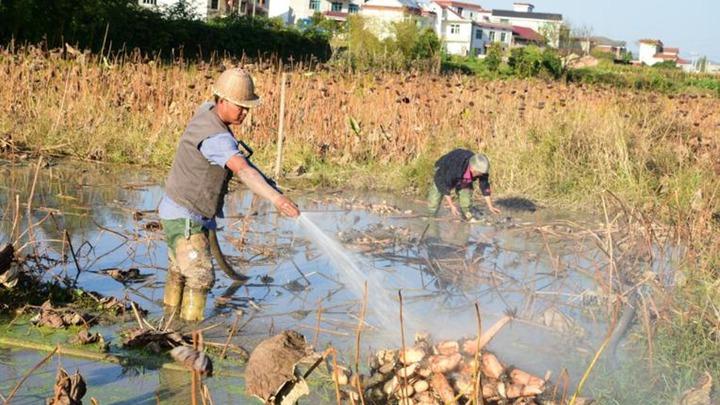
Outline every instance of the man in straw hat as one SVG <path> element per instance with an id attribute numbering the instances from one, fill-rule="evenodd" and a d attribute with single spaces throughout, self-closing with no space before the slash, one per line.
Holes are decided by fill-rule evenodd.
<path id="1" fill-rule="evenodd" d="M 430 215 L 435 215 L 438 211 L 441 201 L 444 197 L 453 215 L 458 216 L 462 213 L 462 217 L 468 221 L 476 219 L 471 211 L 471 203 L 473 187 L 473 182 L 477 180 L 480 186 L 481 192 L 490 211 L 495 214 L 502 212 L 492 204 L 489 176 L 490 165 L 488 158 L 483 154 L 477 154 L 471 151 L 463 149 L 456 149 L 441 157 L 435 164 L 434 180 L 430 187 L 428 198 L 428 204 Z M 450 194 L 452 190 L 456 191 L 460 205 L 461 212 L 453 202 Z"/>
<path id="2" fill-rule="evenodd" d="M 176 154 L 166 184 L 165 193 L 158 208 L 168 246 L 169 263 L 164 294 L 164 303 L 168 312 L 173 313 L 179 308 L 180 318 L 187 321 L 202 320 L 208 291 L 214 283 L 214 273 L 211 260 L 208 231 L 216 228 L 215 217 L 222 217 L 224 199 L 231 178 L 234 174 L 254 193 L 273 203 L 281 214 L 296 218 L 300 213 L 295 203 L 272 187 L 263 175 L 250 164 L 241 153 L 229 125 L 242 124 L 250 109 L 260 104 L 251 76 L 243 70 L 235 68 L 224 71 L 213 85 L 214 101 L 206 102 L 199 107 L 190 121 L 180 139 Z"/>

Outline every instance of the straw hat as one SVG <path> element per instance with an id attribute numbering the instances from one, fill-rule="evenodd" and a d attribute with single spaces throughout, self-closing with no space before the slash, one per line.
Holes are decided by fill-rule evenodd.
<path id="1" fill-rule="evenodd" d="M 239 68 L 232 68 L 224 71 L 213 85 L 212 90 L 214 95 L 218 96 L 240 106 L 248 108 L 256 107 L 260 102 L 260 97 L 255 92 L 255 87 L 252 77 L 245 71 Z"/>

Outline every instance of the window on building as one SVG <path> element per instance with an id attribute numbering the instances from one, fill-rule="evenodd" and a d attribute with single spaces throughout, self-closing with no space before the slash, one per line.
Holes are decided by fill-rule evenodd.
<path id="1" fill-rule="evenodd" d="M 349 13 L 354 14 L 354 13 L 358 13 L 359 9 L 358 5 L 354 4 L 349 4 L 348 9 Z"/>
<path id="2" fill-rule="evenodd" d="M 475 39 L 480 40 L 482 39 L 483 32 L 482 29 L 477 29 L 475 33 Z"/>
<path id="3" fill-rule="evenodd" d="M 507 33 L 506 32 L 502 32 L 500 35 L 500 42 L 506 42 Z"/>
<path id="4" fill-rule="evenodd" d="M 319 11 L 320 9 L 320 0 L 310 0 L 309 3 L 309 8 L 312 10 Z"/>
<path id="5" fill-rule="evenodd" d="M 331 5 L 331 11 L 338 12 L 342 11 L 342 3 L 338 2 L 333 2 Z"/>
<path id="6" fill-rule="evenodd" d="M 217 8 L 218 10 L 218 0 L 211 0 L 210 3 L 210 9 L 216 10 Z"/>
<path id="7" fill-rule="evenodd" d="M 459 34 L 460 30 L 460 25 L 458 24 L 451 24 L 450 27 L 450 34 Z"/>
<path id="8" fill-rule="evenodd" d="M 458 14 L 462 15 L 462 13 L 464 9 L 462 7 L 458 7 L 457 11 L 458 13 Z"/>
<path id="9" fill-rule="evenodd" d="M 495 31 L 490 31 L 488 37 L 490 42 L 494 42 L 495 40 Z"/>
<path id="10" fill-rule="evenodd" d="M 509 24 L 509 19 L 502 19 L 501 18 L 500 23 L 505 24 Z"/>
<path id="11" fill-rule="evenodd" d="M 142 0 L 142 3 L 148 5 L 156 5 L 157 3 L 157 1 L 155 0 Z"/>

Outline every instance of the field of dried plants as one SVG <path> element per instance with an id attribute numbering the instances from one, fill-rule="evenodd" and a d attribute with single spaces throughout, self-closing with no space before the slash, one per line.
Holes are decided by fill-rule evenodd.
<path id="1" fill-rule="evenodd" d="M 360 186 L 387 188 L 413 186 L 424 187 L 433 161 L 442 153 L 458 145 L 483 150 L 493 158 L 495 188 L 505 193 L 520 193 L 538 198 L 583 202 L 605 189 L 636 199 L 660 196 L 667 204 L 685 206 L 699 193 L 712 196 L 720 166 L 717 157 L 720 150 L 720 100 L 707 94 L 667 95 L 539 81 L 484 81 L 471 77 L 381 73 L 355 74 L 294 66 L 290 71 L 286 100 L 284 169 L 287 175 L 301 174 L 322 183 L 344 184 L 350 178 Z M 238 63 L 227 59 L 210 64 L 192 64 L 181 61 L 167 65 L 130 56 L 111 63 L 96 60 L 89 55 L 74 56 L 32 48 L 0 54 L 1 105 L 0 126 L 4 149 L 47 155 L 64 155 L 82 159 L 166 166 L 171 162 L 177 140 L 194 108 L 209 97 L 210 85 L 221 69 Z M 278 123 L 280 74 L 275 63 L 250 65 L 264 102 L 236 133 L 259 151 L 258 163 L 262 168 L 273 161 Z M 376 172 L 397 173 L 378 179 Z"/>
<path id="2" fill-rule="evenodd" d="M 718 270 L 720 241 L 720 99 L 710 94 L 665 94 L 533 80 L 488 81 L 468 76 L 421 73 L 347 73 L 316 66 L 286 66 L 282 70 L 274 60 L 245 65 L 253 72 L 263 103 L 235 133 L 256 149 L 258 166 L 269 170 L 274 160 L 279 119 L 281 71 L 289 73 L 286 91 L 284 173 L 289 179 L 315 185 L 386 189 L 422 193 L 428 182 L 434 160 L 444 152 L 459 146 L 485 151 L 491 158 L 495 193 L 506 196 L 521 196 L 565 207 L 601 208 L 607 192 L 625 203 L 642 223 L 662 222 L 673 228 L 679 244 L 688 248 L 683 268 L 687 278 L 676 290 L 671 312 L 658 321 L 652 354 L 661 363 L 681 362 L 701 372 L 720 364 L 720 294 Z M 209 98 L 212 81 L 223 68 L 243 63 L 229 59 L 199 64 L 181 60 L 166 64 L 129 54 L 114 60 L 98 59 L 91 55 L 28 48 L 0 53 L 0 155 L 11 161 L 38 155 L 137 164 L 166 168 L 172 161 L 176 143 L 196 105 Z"/>

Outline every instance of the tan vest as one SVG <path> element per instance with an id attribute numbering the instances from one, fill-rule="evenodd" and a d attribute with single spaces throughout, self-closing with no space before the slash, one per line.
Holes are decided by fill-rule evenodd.
<path id="1" fill-rule="evenodd" d="M 174 201 L 184 207 L 202 215 L 207 218 L 211 218 L 222 212 L 223 202 L 232 173 L 230 170 L 210 163 L 200 151 L 200 145 L 206 139 L 215 135 L 228 132 L 232 133 L 229 127 L 221 121 L 214 110 L 215 104 L 210 101 L 201 105 L 195 113 L 180 139 L 177 151 L 166 184 L 166 194 Z"/>

